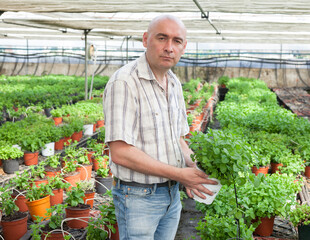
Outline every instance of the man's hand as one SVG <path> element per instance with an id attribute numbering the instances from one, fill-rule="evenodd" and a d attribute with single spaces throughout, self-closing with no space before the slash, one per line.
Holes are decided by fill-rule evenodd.
<path id="1" fill-rule="evenodd" d="M 191 198 L 193 198 L 194 197 L 192 193 L 192 192 L 196 194 L 199 198 L 206 199 L 205 195 L 202 194 L 202 192 L 212 196 L 213 192 L 203 186 L 202 184 L 212 184 L 216 185 L 219 184 L 215 181 L 208 179 L 208 175 L 201 171 L 195 168 L 184 168 L 180 169 L 180 179 L 177 180 L 180 182 L 184 187 L 185 185 L 187 195 Z"/>

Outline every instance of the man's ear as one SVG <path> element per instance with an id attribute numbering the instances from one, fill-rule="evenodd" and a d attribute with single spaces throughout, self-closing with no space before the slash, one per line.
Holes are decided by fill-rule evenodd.
<path id="1" fill-rule="evenodd" d="M 146 32 L 144 32 L 143 37 L 143 46 L 146 47 L 147 47 L 147 41 L 148 33 Z"/>

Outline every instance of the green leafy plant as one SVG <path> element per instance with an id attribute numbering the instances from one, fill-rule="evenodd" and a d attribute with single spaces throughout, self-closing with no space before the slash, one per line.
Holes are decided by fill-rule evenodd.
<path id="1" fill-rule="evenodd" d="M 15 147 L 8 145 L 3 145 L 1 146 L 0 147 L 0 158 L 1 160 L 5 160 L 16 159 L 22 157 L 24 153 L 19 149 Z"/>
<path id="2" fill-rule="evenodd" d="M 29 179 L 31 178 L 30 173 L 27 171 L 18 171 L 17 173 L 16 171 L 16 176 L 10 180 L 10 183 L 12 183 L 12 186 L 19 191 L 23 191 L 29 189 L 30 187 L 30 183 Z"/>
<path id="3" fill-rule="evenodd" d="M 309 225 L 310 223 L 310 217 L 309 219 L 310 213 L 310 206 L 306 204 L 302 205 L 297 205 L 290 211 L 289 215 L 289 219 L 290 221 L 293 225 L 295 227 L 303 225 Z"/>
<path id="4" fill-rule="evenodd" d="M 0 209 L 2 213 L 4 213 L 5 216 L 11 216 L 15 214 L 19 209 L 15 204 L 13 199 L 11 195 L 11 192 L 10 185 L 6 185 L 5 187 L 0 187 Z"/>
<path id="5" fill-rule="evenodd" d="M 33 165 L 29 166 L 30 170 L 30 174 L 32 178 L 32 179 L 41 178 L 41 179 L 45 178 L 45 170 L 44 165 L 46 164 L 42 161 L 41 163 L 40 161 L 38 165 Z"/>
<path id="6" fill-rule="evenodd" d="M 254 174 L 250 175 L 248 181 L 243 185 L 238 187 L 239 196 L 242 196 L 239 199 L 240 204 L 245 215 L 245 218 L 249 220 L 264 217 L 281 216 L 285 218 L 290 211 L 291 207 L 296 205 L 296 196 L 297 192 L 301 190 L 301 182 L 294 182 L 295 176 L 284 174 L 280 174 L 276 173 L 274 174 L 265 176 L 261 174 L 255 176 Z"/>
<path id="7" fill-rule="evenodd" d="M 237 234 L 238 228 L 237 224 L 233 216 L 223 216 L 219 217 L 218 215 L 213 215 L 207 214 L 204 219 L 199 222 L 196 228 L 198 231 L 201 238 L 205 240 L 224 239 L 235 239 Z M 251 240 L 253 239 L 252 235 L 255 229 L 252 225 L 248 226 L 244 223 L 243 219 L 240 219 L 240 231 L 241 229 L 240 235 L 241 239 L 247 240 Z"/>
<path id="8" fill-rule="evenodd" d="M 64 181 L 62 176 L 58 175 L 57 175 L 55 176 L 54 176 L 48 179 L 49 181 L 49 183 L 48 183 L 51 189 L 67 189 L 70 185 L 70 183 Z"/>
<path id="9" fill-rule="evenodd" d="M 54 117 L 62 117 L 63 115 L 63 110 L 60 108 L 55 109 L 51 110 L 51 115 Z"/>
<path id="10" fill-rule="evenodd" d="M 25 151 L 34 152 L 38 151 L 43 147 L 45 143 L 41 140 L 41 138 L 36 135 L 38 134 L 29 134 L 31 135 L 26 135 L 22 137 L 20 144 L 22 149 Z"/>
<path id="11" fill-rule="evenodd" d="M 90 191 L 94 192 L 95 190 L 95 186 L 94 181 L 90 180 L 83 180 L 79 182 L 77 182 L 77 188 L 82 189 L 85 193 L 86 191 Z"/>
<path id="12" fill-rule="evenodd" d="M 60 165 L 60 155 L 58 152 L 57 154 L 47 157 L 45 161 L 44 162 L 46 166 L 49 166 L 53 168 L 58 168 Z"/>
<path id="13" fill-rule="evenodd" d="M 115 207 L 112 200 L 112 196 L 111 191 L 107 191 L 104 195 L 106 200 L 104 203 L 99 206 L 99 208 L 100 214 L 98 218 L 91 218 L 87 227 L 87 234 L 86 238 L 87 240 L 98 239 L 107 239 L 109 235 L 107 231 L 110 231 L 114 233 L 116 232 L 115 225 L 116 224 Z M 107 229 L 103 229 L 103 226 L 106 226 Z"/>
<path id="14" fill-rule="evenodd" d="M 77 187 L 72 187 L 72 189 L 65 194 L 67 194 L 67 198 L 65 199 L 65 203 L 69 204 L 68 205 L 68 206 L 75 207 L 79 205 L 80 204 L 84 204 L 83 197 L 85 197 L 85 194 L 83 190 Z"/>
<path id="15" fill-rule="evenodd" d="M 39 187 L 34 184 L 33 183 L 31 188 L 27 190 L 26 195 L 27 200 L 31 202 L 31 201 L 38 200 L 45 197 L 49 195 L 53 195 L 53 193 L 51 187 L 47 184 L 39 184 Z"/>
<path id="16" fill-rule="evenodd" d="M 248 143 L 239 136 L 235 134 L 219 130 L 215 131 L 209 128 L 207 134 L 195 132 L 190 139 L 190 146 L 194 152 L 193 159 L 197 161 L 200 167 L 210 176 L 220 180 L 222 184 L 227 184 L 229 185 L 234 182 L 246 180 L 239 174 L 249 172 L 249 168 L 248 163 L 252 161 L 253 153 Z"/>
<path id="17" fill-rule="evenodd" d="M 230 78 L 227 76 L 221 76 L 218 80 L 218 84 L 221 85 L 227 85 L 229 81 Z"/>

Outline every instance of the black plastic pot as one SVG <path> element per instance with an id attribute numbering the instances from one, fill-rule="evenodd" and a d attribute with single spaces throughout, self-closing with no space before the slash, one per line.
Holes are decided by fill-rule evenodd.
<path id="1" fill-rule="evenodd" d="M 108 188 L 110 190 L 112 187 L 112 181 L 113 181 L 112 177 L 109 177 L 111 176 L 105 178 L 97 176 L 98 177 L 95 177 L 96 182 L 95 183 L 96 193 L 101 194 L 107 193 L 106 192 Z"/>
<path id="2" fill-rule="evenodd" d="M 302 226 L 298 226 L 298 239 L 301 240 L 309 240 L 310 238 L 310 225 L 300 225 Z"/>
<path id="3" fill-rule="evenodd" d="M 12 174 L 16 172 L 17 171 L 19 171 L 19 163 L 18 159 L 12 159 L 10 160 L 2 160 L 3 166 L 3 171 L 8 174 Z"/>
<path id="4" fill-rule="evenodd" d="M 47 117 L 51 117 L 51 113 L 50 113 L 52 109 L 53 108 L 46 108 L 45 107 L 44 112 Z"/>

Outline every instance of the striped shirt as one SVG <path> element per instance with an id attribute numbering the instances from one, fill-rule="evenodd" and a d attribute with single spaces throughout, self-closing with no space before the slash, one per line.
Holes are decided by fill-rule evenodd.
<path id="1" fill-rule="evenodd" d="M 185 161 L 182 152 L 179 139 L 187 134 L 189 130 L 181 83 L 170 69 L 167 74 L 168 90 L 167 94 L 156 80 L 146 59 L 144 53 L 140 58 L 124 66 L 114 73 L 105 88 L 103 99 L 104 106 L 105 128 L 105 143 L 121 140 L 141 150 L 153 158 L 164 163 L 178 167 L 185 167 Z M 110 167 L 113 175 L 125 181 L 133 181 L 141 183 L 160 183 L 169 180 L 164 178 L 142 174 L 116 164 L 112 162 L 110 157 Z"/>

